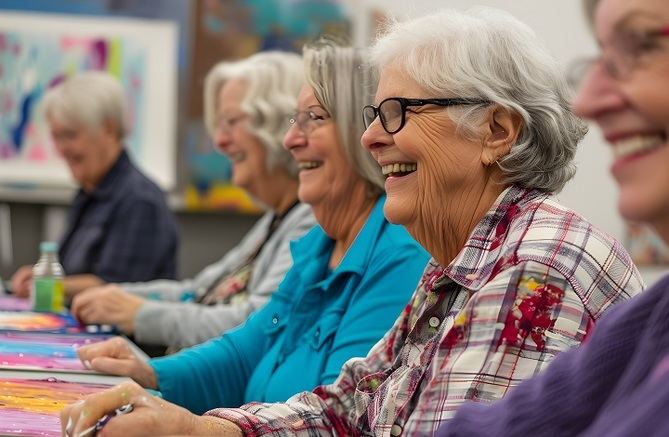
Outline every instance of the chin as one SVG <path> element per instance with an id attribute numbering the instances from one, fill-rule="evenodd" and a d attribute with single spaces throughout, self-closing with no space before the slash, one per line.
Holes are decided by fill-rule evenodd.
<path id="1" fill-rule="evenodd" d="M 388 197 L 384 205 L 384 215 L 389 222 L 395 224 L 402 225 L 406 225 L 410 222 L 411 216 L 411 207 L 409 204 L 398 199 L 393 199 L 392 197 Z"/>

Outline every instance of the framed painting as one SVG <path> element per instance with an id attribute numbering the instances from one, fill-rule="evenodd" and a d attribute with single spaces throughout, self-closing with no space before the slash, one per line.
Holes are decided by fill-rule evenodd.
<path id="1" fill-rule="evenodd" d="M 87 18 L 75 15 L 4 12 L 0 13 L 0 133 L 0 183 L 35 184 L 53 186 L 71 186 L 72 182 L 66 166 L 55 150 L 40 108 L 40 100 L 48 89 L 69 76 L 81 71 L 100 70 L 109 72 L 119 80 L 126 91 L 129 111 L 130 134 L 126 140 L 126 148 L 143 170 L 165 189 L 172 189 L 176 182 L 175 160 L 176 156 L 176 127 L 175 122 L 177 29 L 173 22 L 155 20 L 151 21 L 122 18 Z"/>

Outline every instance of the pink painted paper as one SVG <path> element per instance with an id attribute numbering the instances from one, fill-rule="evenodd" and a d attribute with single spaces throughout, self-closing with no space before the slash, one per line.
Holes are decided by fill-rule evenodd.
<path id="1" fill-rule="evenodd" d="M 0 332 L 0 368 L 63 371 L 92 372 L 84 367 L 77 355 L 77 349 L 81 346 L 94 343 L 108 339 L 112 336 L 91 335 L 18 332 Z"/>

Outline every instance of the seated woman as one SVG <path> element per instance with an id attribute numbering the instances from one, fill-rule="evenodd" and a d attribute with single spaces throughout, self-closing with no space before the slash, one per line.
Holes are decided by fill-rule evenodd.
<path id="1" fill-rule="evenodd" d="M 465 404 L 451 421 L 438 431 L 440 436 L 669 436 L 669 421 L 666 416 L 669 394 L 669 276 L 665 276 L 640 296 L 615 308 L 603 318 L 589 338 L 581 347 L 560 356 L 545 372 L 520 385 L 503 400 L 492 405 Z M 618 209 L 627 220 L 650 224 L 669 245 L 669 94 L 665 85 L 669 74 L 669 9 L 665 2 L 652 0 L 630 2 L 609 0 L 585 0 L 589 20 L 603 53 L 590 65 L 574 103 L 575 112 L 598 124 L 613 153 L 612 173 L 619 187 Z"/>
<path id="2" fill-rule="evenodd" d="M 133 382 L 99 394 L 61 414 L 64 425 L 71 419 L 82 430 L 111 408 L 128 401 L 139 402 L 135 418 L 112 420 L 114 432 L 126 432 L 138 420 L 154 420 L 147 433 L 277 435 L 429 435 L 467 399 L 490 400 L 503 397 L 510 388 L 545 368 L 557 354 L 581 342 L 604 311 L 642 290 L 642 279 L 620 244 L 576 214 L 552 200 L 550 194 L 559 191 L 574 173 L 572 162 L 577 144 L 586 129 L 568 108 L 567 88 L 556 66 L 528 27 L 504 13 L 488 9 L 466 13 L 445 11 L 394 26 L 376 44 L 371 59 L 381 70 L 375 105 L 363 109 L 368 127 L 361 140 L 383 169 L 387 196 L 384 212 L 389 220 L 403 225 L 433 256 L 411 301 L 381 342 L 377 343 L 366 357 L 347 361 L 335 382 L 277 404 L 250 403 L 238 409 L 215 409 L 200 418 L 149 396 Z M 76 420 L 84 408 L 88 418 Z"/>
<path id="3" fill-rule="evenodd" d="M 364 127 L 361 116 L 353 116 L 355 108 L 370 102 L 373 78 L 368 68 L 363 67 L 364 52 L 323 43 L 304 50 L 307 84 L 300 91 L 297 111 L 291 120 L 293 124 L 285 138 L 285 145 L 300 167 L 298 198 L 312 206 L 319 225 L 291 246 L 293 265 L 267 305 L 251 316 L 244 325 L 216 339 L 168 357 L 145 362 L 136 358 L 120 339 L 79 349 L 80 357 L 96 370 L 129 376 L 144 387 L 161 390 L 165 406 L 174 401 L 197 414 L 220 405 L 237 406 L 250 401 L 284 401 L 297 392 L 334 381 L 343 363 L 353 357 L 364 356 L 389 328 L 406 303 L 428 260 L 428 255 L 408 234 L 403 227 L 388 223 L 383 216 L 383 178 L 379 167 L 358 143 Z M 88 421 L 73 424 L 75 431 Z M 106 401 L 95 408 L 108 406 Z M 170 408 L 163 411 L 169 417 Z"/>
<path id="4" fill-rule="evenodd" d="M 262 306 L 276 289 L 292 263 L 289 244 L 316 224 L 310 206 L 297 200 L 297 165 L 281 143 L 288 125 L 285 115 L 295 108 L 297 94 L 304 81 L 302 58 L 296 54 L 276 52 L 263 52 L 237 62 L 222 62 L 211 70 L 205 81 L 205 121 L 218 150 L 230 157 L 232 164 L 232 183 L 246 190 L 253 197 L 268 207 L 268 211 L 255 225 L 237 246 L 217 262 L 207 267 L 194 278 L 181 281 L 160 280 L 144 283 L 113 285 L 88 290 L 75 297 L 71 311 L 83 322 L 113 324 L 142 344 L 164 345 L 174 349 L 195 345 L 220 335 L 244 322 L 250 313 Z M 195 302 L 185 302 L 192 294 Z"/>
<path id="5" fill-rule="evenodd" d="M 176 275 L 176 263 L 178 236 L 176 221 L 166 204 L 163 192 L 135 166 L 124 149 L 123 143 L 128 131 L 128 117 L 124 90 L 116 79 L 107 73 L 89 71 L 67 78 L 46 93 L 42 105 L 56 149 L 64 158 L 73 178 L 80 188 L 70 208 L 65 231 L 60 242 L 59 258 L 67 276 L 64 281 L 65 293 L 70 296 L 86 288 L 108 282 L 131 281 L 144 281 L 162 278 L 173 279 Z M 18 296 L 27 297 L 32 283 L 32 266 L 23 266 L 11 277 L 12 291 Z"/>

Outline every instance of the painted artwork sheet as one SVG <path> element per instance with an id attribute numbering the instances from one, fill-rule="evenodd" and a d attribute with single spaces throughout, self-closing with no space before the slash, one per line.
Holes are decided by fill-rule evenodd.
<path id="1" fill-rule="evenodd" d="M 108 72 L 118 79 L 126 92 L 130 133 L 126 140 L 126 147 L 139 165 L 166 190 L 173 187 L 175 180 L 174 158 L 175 146 L 174 112 L 176 95 L 176 80 L 174 70 L 176 51 L 176 30 L 173 23 L 83 18 L 75 16 L 10 13 L 0 13 L 0 136 L 0 182 L 37 184 L 55 186 L 72 186 L 72 182 L 67 168 L 53 145 L 44 115 L 40 109 L 40 102 L 49 89 L 78 72 L 94 70 Z"/>
<path id="2" fill-rule="evenodd" d="M 86 328 L 77 321 L 74 317 L 69 314 L 59 314 L 24 311 L 0 311 L 0 331 L 30 331 L 45 332 L 68 333 L 79 333 L 86 332 Z"/>
<path id="3" fill-rule="evenodd" d="M 0 295 L 0 310 L 5 311 L 27 311 L 31 309 L 31 303 L 29 299 L 21 298 L 15 296 L 9 295 Z"/>
<path id="4" fill-rule="evenodd" d="M 39 379 L 24 379 L 4 378 L 0 377 L 0 435 L 61 436 L 59 413 L 64 407 L 81 399 L 86 396 L 111 387 L 111 385 L 62 381 L 55 378 Z"/>
<path id="5" fill-rule="evenodd" d="M 0 332 L 0 369 L 46 370 L 60 372 L 73 372 L 94 373 L 93 371 L 86 369 L 77 356 L 77 349 L 82 346 L 92 344 L 109 339 L 112 336 L 96 335 L 85 335 L 13 332 Z"/>

